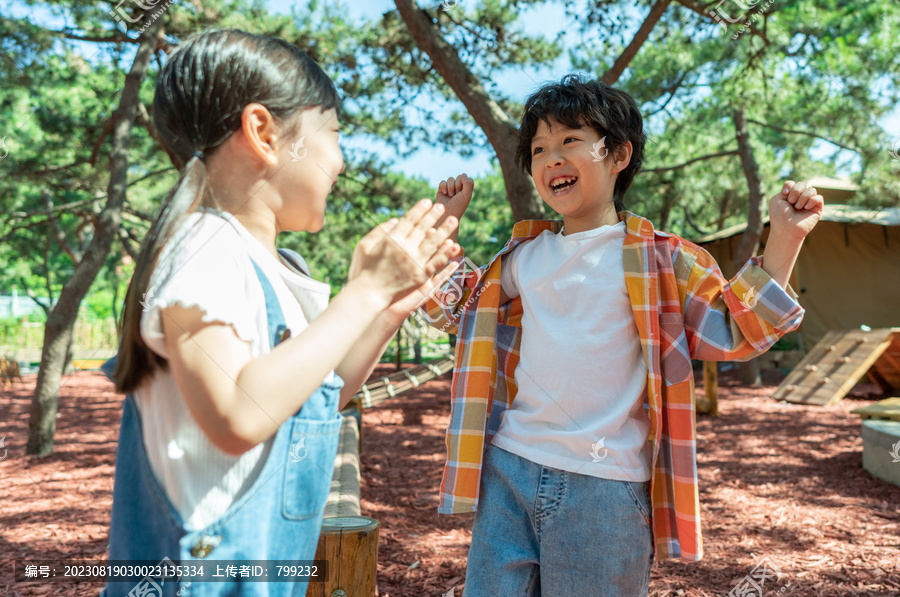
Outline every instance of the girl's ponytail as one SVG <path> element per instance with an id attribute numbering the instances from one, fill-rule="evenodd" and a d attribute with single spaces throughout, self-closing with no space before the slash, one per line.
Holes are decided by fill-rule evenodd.
<path id="1" fill-rule="evenodd" d="M 144 310 L 149 310 L 155 307 L 149 281 L 162 249 L 178 229 L 187 216 L 207 201 L 210 195 L 207 180 L 205 162 L 198 156 L 190 158 L 182 171 L 177 182 L 164 201 L 159 214 L 144 239 L 125 298 L 122 318 L 119 328 L 120 344 L 114 376 L 117 391 L 125 393 L 130 392 L 140 385 L 146 375 L 158 366 L 166 368 L 166 361 L 147 347 L 140 333 L 141 316 Z"/>
<path id="2" fill-rule="evenodd" d="M 144 310 L 154 308 L 149 282 L 162 250 L 189 215 L 201 207 L 218 208 L 209 186 L 205 162 L 231 134 L 240 128 L 243 108 L 252 103 L 261 103 L 280 122 L 286 124 L 302 110 L 321 106 L 321 110 L 339 109 L 339 100 L 333 82 L 310 57 L 284 40 L 227 29 L 206 31 L 185 41 L 171 56 L 160 72 L 153 101 L 153 119 L 161 141 L 174 165 L 181 170 L 179 180 L 165 200 L 143 243 L 127 293 L 120 327 L 120 345 L 114 376 L 117 391 L 124 392 L 135 390 L 158 367 L 166 368 L 166 360 L 149 350 L 140 335 L 140 322 Z"/>

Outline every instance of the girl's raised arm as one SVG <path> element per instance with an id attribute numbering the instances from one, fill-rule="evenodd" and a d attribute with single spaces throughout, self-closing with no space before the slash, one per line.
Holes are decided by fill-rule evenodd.
<path id="1" fill-rule="evenodd" d="M 457 247 L 448 237 L 458 224 L 455 218 L 447 218 L 435 231 L 432 227 L 444 213 L 443 207 L 423 199 L 398 221 L 391 221 L 373 230 L 357 244 L 351 265 L 351 279 L 330 304 L 303 332 L 279 345 L 271 352 L 253 359 L 249 344 L 237 337 L 230 326 L 214 322 L 203 322 L 200 309 L 174 306 L 163 309 L 163 323 L 172 374 L 199 425 L 218 448 L 229 454 L 240 454 L 272 436 L 280 424 L 294 414 L 320 385 L 330 371 L 337 368 L 376 320 L 390 305 L 408 295 L 446 265 Z"/>

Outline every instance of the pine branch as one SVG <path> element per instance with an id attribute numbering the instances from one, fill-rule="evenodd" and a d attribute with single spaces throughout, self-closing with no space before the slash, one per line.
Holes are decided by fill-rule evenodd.
<path id="1" fill-rule="evenodd" d="M 602 77 L 603 82 L 612 85 L 617 81 L 643 45 L 671 2 L 671 0 L 657 0 L 655 4 L 652 6 L 648 15 L 628 45 L 610 68 Z"/>
<path id="2" fill-rule="evenodd" d="M 663 172 L 681 169 L 699 161 L 734 155 L 738 155 L 738 150 L 732 150 L 730 151 L 722 152 L 694 158 L 684 163 L 678 165 L 666 167 L 647 169 L 643 169 L 638 173 L 657 172 Z"/>

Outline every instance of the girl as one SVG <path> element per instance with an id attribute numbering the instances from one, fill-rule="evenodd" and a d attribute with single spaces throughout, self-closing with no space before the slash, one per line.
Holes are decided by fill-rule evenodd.
<path id="1" fill-rule="evenodd" d="M 460 250 L 448 237 L 457 224 L 455 218 L 433 227 L 445 210 L 426 200 L 364 236 L 353 253 L 347 284 L 329 304 L 330 286 L 311 279 L 300 256 L 275 250 L 278 233 L 287 230 L 315 232 L 322 228 L 327 195 L 344 165 L 338 143 L 338 97 L 332 81 L 307 55 L 285 41 L 230 29 L 200 33 L 183 44 L 161 69 L 152 112 L 161 140 L 181 175 L 145 240 L 126 298 L 114 376 L 117 390 L 126 393 L 117 459 L 110 538 L 110 560 L 181 561 L 208 557 L 212 560 L 312 560 L 333 470 L 341 418 L 338 412 L 366 379 L 404 318 L 456 267 L 448 260 Z M 306 582 L 209 582 L 180 584 L 151 578 L 139 583 L 109 582 L 104 595 L 305 595 Z"/>

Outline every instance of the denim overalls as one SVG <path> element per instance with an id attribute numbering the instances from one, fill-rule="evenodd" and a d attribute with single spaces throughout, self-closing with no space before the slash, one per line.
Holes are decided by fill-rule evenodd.
<path id="1" fill-rule="evenodd" d="M 109 560 L 169 560 L 184 563 L 207 557 L 211 560 L 313 560 L 332 477 L 342 419 L 338 412 L 339 392 L 344 383 L 336 374 L 333 382 L 325 383 L 310 396 L 299 412 L 281 425 L 257 479 L 217 522 L 199 531 L 186 531 L 181 518 L 154 477 L 144 446 L 140 416 L 132 395 L 127 395 L 124 404 L 117 455 L 110 534 Z M 228 581 L 181 583 L 174 581 L 152 580 L 159 588 L 151 590 L 135 582 L 109 582 L 100 597 L 126 597 L 134 594 L 171 597 L 242 596 L 301 597 L 306 594 L 307 582 L 247 582 L 237 578 Z M 254 267 L 264 291 L 271 347 L 275 346 L 287 326 L 272 285 L 255 262 Z"/>

